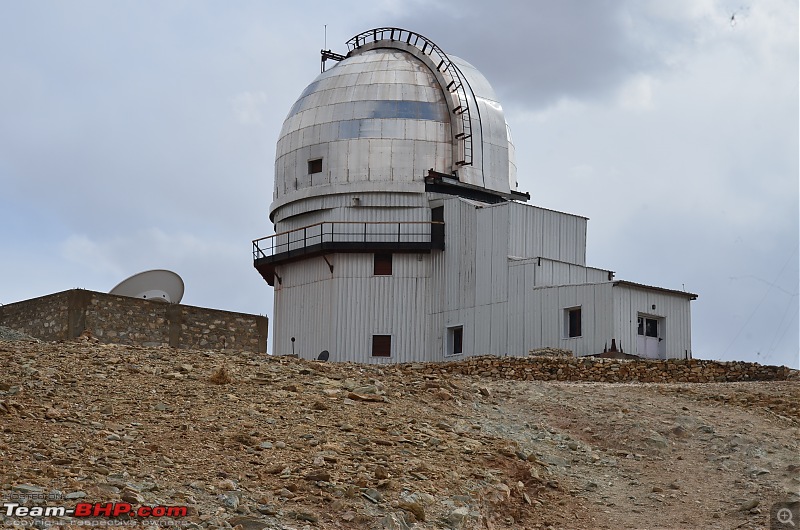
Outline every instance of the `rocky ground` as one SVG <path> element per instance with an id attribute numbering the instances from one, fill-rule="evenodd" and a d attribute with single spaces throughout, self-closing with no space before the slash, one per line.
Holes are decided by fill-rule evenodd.
<path id="1" fill-rule="evenodd" d="M 30 495 L 54 493 L 51 505 L 72 506 L 78 502 L 129 502 L 135 505 L 189 506 L 189 515 L 176 521 L 184 528 L 298 529 L 525 528 L 767 528 L 770 504 L 798 499 L 800 484 L 800 382 L 669 384 L 570 383 L 491 380 L 453 374 L 431 375 L 413 367 L 384 367 L 322 363 L 237 352 L 194 351 L 97 344 L 90 339 L 66 343 L 0 342 L 0 495 L 7 501 Z M 0 513 L 0 526 L 11 527 L 20 521 Z M 66 519 L 50 518 L 49 526 L 76 527 Z"/>

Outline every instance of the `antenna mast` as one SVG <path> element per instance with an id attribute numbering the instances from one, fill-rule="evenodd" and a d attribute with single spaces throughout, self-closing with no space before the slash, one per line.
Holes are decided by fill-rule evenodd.
<path id="1" fill-rule="evenodd" d="M 325 72 L 325 63 L 327 59 L 332 59 L 336 61 L 344 60 L 346 56 L 332 52 L 330 49 L 327 49 L 327 23 L 324 26 L 324 47 L 321 51 L 321 68 L 320 73 Z"/>

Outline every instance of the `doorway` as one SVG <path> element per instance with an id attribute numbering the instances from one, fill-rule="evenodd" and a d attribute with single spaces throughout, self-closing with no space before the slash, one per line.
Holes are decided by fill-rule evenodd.
<path id="1" fill-rule="evenodd" d="M 664 339 L 664 318 L 640 314 L 639 313 L 637 321 L 637 355 L 641 357 L 655 359 L 664 359 L 666 356 L 666 345 Z"/>

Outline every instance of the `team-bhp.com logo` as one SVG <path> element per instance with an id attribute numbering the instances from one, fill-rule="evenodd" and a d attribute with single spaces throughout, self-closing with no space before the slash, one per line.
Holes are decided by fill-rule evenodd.
<path id="1" fill-rule="evenodd" d="M 121 517 L 152 518 L 168 517 L 173 518 L 186 517 L 188 513 L 188 506 L 140 506 L 134 509 L 131 504 L 122 502 L 118 503 L 79 503 L 73 508 L 68 508 L 61 506 L 23 506 L 19 503 L 7 502 L 3 504 L 5 515 L 11 517 L 61 517 L 70 516 L 78 518 L 102 517 L 115 518 Z"/>

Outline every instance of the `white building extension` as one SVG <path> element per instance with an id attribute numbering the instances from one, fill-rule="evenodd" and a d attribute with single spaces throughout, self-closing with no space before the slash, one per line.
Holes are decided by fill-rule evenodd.
<path id="1" fill-rule="evenodd" d="M 346 57 L 323 51 L 323 58 L 338 61 L 305 89 L 285 120 L 276 151 L 274 200 L 269 211 L 277 234 L 254 241 L 254 266 L 274 289 L 273 352 L 312 359 L 327 351 L 330 360 L 381 363 L 452 360 L 471 355 L 525 355 L 534 348 L 551 347 L 570 349 L 578 355 L 593 355 L 613 348 L 648 358 L 683 358 L 691 356 L 690 303 L 694 294 L 614 280 L 613 272 L 585 266 L 586 218 L 523 204 L 530 196 L 517 191 L 514 149 L 502 109 L 489 83 L 475 68 L 459 58 L 446 54 L 422 35 L 395 28 L 380 28 L 359 34 L 348 42 L 350 50 Z"/>

